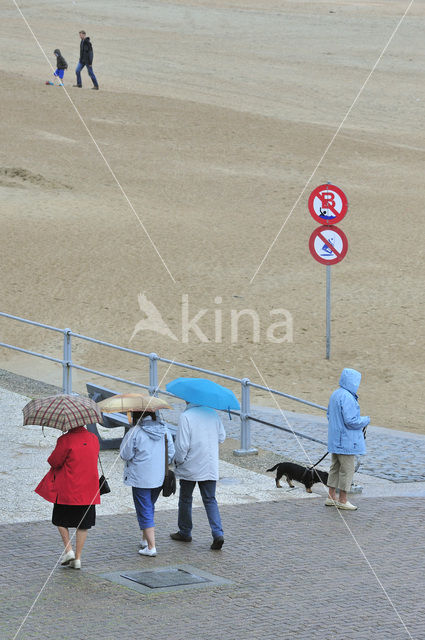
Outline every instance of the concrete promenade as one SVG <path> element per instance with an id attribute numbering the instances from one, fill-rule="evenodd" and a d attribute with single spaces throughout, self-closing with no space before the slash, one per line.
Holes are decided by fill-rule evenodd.
<path id="1" fill-rule="evenodd" d="M 364 485 L 363 495 L 351 498 L 359 507 L 358 512 L 344 513 L 324 506 L 324 488 L 315 484 L 312 497 L 301 488 L 276 490 L 272 474 L 259 473 L 221 459 L 218 492 L 225 532 L 225 544 L 221 552 L 210 551 L 211 534 L 198 496 L 195 500 L 193 542 L 187 545 L 170 540 L 169 533 L 176 530 L 176 497 L 159 500 L 156 521 L 158 557 L 147 558 L 137 555 L 139 534 L 129 491 L 122 485 L 120 463 L 115 452 L 105 452 L 103 458 L 113 492 L 103 498 L 95 528 L 89 532 L 80 573 L 57 565 L 62 548 L 58 532 L 50 523 L 51 506 L 32 493 L 35 485 L 47 469 L 46 460 L 59 434 L 47 428 L 45 438 L 38 427 L 22 427 L 21 408 L 29 398 L 0 388 L 0 409 L 3 437 L 1 460 L 0 551 L 1 555 L 0 592 L 1 640 L 66 639 L 229 640 L 247 639 L 322 640 L 395 640 L 407 638 L 425 639 L 423 544 L 424 483 L 410 481 L 415 465 L 422 474 L 421 436 L 414 437 L 419 446 L 402 482 L 393 482 L 379 475 L 384 467 L 376 469 L 376 474 L 356 474 L 356 481 Z M 107 580 L 105 574 L 189 566 L 192 572 L 208 573 L 229 582 L 169 590 L 155 589 L 143 594 Z M 378 430 L 383 448 L 393 452 L 393 464 L 397 466 L 397 449 L 393 438 L 409 439 L 409 434 L 387 434 L 391 441 L 385 442 L 386 430 Z M 259 457 L 258 471 L 263 470 L 266 458 Z M 255 433 L 254 444 L 261 444 L 261 433 Z"/>

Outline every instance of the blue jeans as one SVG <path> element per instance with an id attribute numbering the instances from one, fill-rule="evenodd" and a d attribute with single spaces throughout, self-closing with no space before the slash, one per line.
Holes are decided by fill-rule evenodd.
<path id="1" fill-rule="evenodd" d="M 161 491 L 162 487 L 154 488 L 140 488 L 132 487 L 134 506 L 135 504 L 136 513 L 140 529 L 142 530 L 147 528 L 154 527 L 154 506 Z"/>
<path id="2" fill-rule="evenodd" d="M 91 65 L 85 64 L 79 62 L 77 65 L 75 72 L 76 72 L 77 84 L 77 85 L 82 86 L 81 75 L 81 71 L 86 65 L 89 76 L 92 80 L 95 87 L 98 87 L 98 83 L 94 73 Z"/>
<path id="3" fill-rule="evenodd" d="M 213 538 L 223 536 L 223 530 L 218 505 L 215 497 L 216 485 L 216 481 L 209 480 L 207 481 L 199 481 L 198 484 L 204 505 L 211 529 Z M 196 483 L 195 481 L 190 481 L 181 479 L 180 484 L 178 522 L 179 531 L 183 536 L 187 537 L 191 536 L 192 526 L 192 496 Z"/>

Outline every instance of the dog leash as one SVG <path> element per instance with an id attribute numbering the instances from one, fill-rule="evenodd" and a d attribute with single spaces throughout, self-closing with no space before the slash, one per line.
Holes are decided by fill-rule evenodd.
<path id="1" fill-rule="evenodd" d="M 308 468 L 306 468 L 302 475 L 302 477 L 303 479 L 307 472 L 312 470 L 327 456 L 329 452 L 326 452 L 315 464 Z"/>
<path id="2" fill-rule="evenodd" d="M 315 467 L 327 456 L 329 452 L 326 452 L 313 466 L 308 469 L 308 470 L 312 470 Z"/>

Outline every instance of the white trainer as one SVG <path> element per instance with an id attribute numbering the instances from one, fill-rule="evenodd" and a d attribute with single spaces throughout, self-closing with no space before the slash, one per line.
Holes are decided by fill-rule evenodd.
<path id="1" fill-rule="evenodd" d="M 353 505 L 348 501 L 344 503 L 339 502 L 336 504 L 337 508 L 343 510 L 357 510 L 357 506 Z"/>
<path id="2" fill-rule="evenodd" d="M 337 500 L 335 500 L 331 499 L 333 498 L 327 497 L 324 504 L 326 505 L 324 506 L 337 506 L 338 504 Z"/>
<path id="3" fill-rule="evenodd" d="M 68 565 L 71 560 L 75 559 L 75 555 L 73 550 L 63 554 L 61 561 L 61 565 L 66 566 L 64 565 Z"/>
<path id="4" fill-rule="evenodd" d="M 81 560 L 79 559 L 74 559 L 69 562 L 69 567 L 73 568 L 74 569 L 81 569 Z"/>
<path id="5" fill-rule="evenodd" d="M 146 540 L 142 538 L 140 542 L 140 549 L 143 549 L 147 547 L 148 545 L 147 541 Z"/>
<path id="6" fill-rule="evenodd" d="M 141 555 L 152 557 L 156 556 L 157 554 L 156 548 L 154 547 L 151 549 L 150 549 L 146 546 L 145 548 L 139 549 L 139 552 L 137 552 Z"/>

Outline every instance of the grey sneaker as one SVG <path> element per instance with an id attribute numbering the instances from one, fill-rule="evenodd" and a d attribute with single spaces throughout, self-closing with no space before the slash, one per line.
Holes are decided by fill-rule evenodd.
<path id="1" fill-rule="evenodd" d="M 93 85 L 92 90 L 99 90 L 99 86 L 94 86 Z"/>

